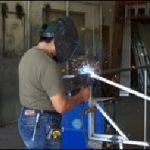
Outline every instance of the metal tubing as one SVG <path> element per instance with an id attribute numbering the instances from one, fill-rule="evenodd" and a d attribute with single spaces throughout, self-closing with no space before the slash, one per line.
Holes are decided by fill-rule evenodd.
<path id="1" fill-rule="evenodd" d="M 90 138 L 94 133 L 94 126 L 92 125 L 94 122 L 94 113 L 88 113 L 88 119 L 89 117 L 88 122 L 88 134 L 89 132 L 88 137 Z M 93 103 L 92 98 L 92 87 L 90 87 L 90 96 L 88 102 L 88 104 L 90 108 L 94 105 L 91 104 Z"/>
<path id="2" fill-rule="evenodd" d="M 99 76 L 93 73 L 91 73 L 91 77 L 95 79 L 97 79 L 110 85 L 114 85 L 113 86 L 126 91 L 139 97 L 143 99 L 146 99 L 150 101 L 150 97 L 145 95 L 144 94 L 134 90 L 130 88 L 128 88 L 122 85 L 109 80 Z"/>
<path id="3" fill-rule="evenodd" d="M 136 141 L 129 141 L 131 140 L 127 141 L 129 140 L 125 141 L 123 139 L 123 143 L 126 144 L 136 145 L 140 146 L 144 146 L 149 147 L 150 145 L 148 142 Z"/>
<path id="4" fill-rule="evenodd" d="M 122 136 L 118 135 L 104 134 L 99 134 L 95 133 L 94 135 L 93 133 L 93 137 L 102 138 L 113 139 L 115 136 L 115 139 L 122 140 L 124 138 Z"/>
<path id="5" fill-rule="evenodd" d="M 146 66 L 141 66 L 128 68 L 124 68 L 120 69 L 122 68 L 111 69 L 104 71 L 103 71 L 97 75 L 102 75 L 100 76 L 104 75 L 117 74 L 118 73 L 119 74 L 121 72 L 129 71 L 140 70 L 146 68 L 150 68 L 150 65 L 144 65 Z M 78 76 L 78 75 L 82 75 L 80 74 L 73 74 L 69 75 L 66 75 L 62 78 L 74 78 Z"/>
<path id="6" fill-rule="evenodd" d="M 147 138 L 147 99 L 145 99 L 144 104 L 144 142 L 146 142 Z M 145 68 L 144 73 L 144 80 L 145 78 L 144 83 L 145 87 L 144 85 L 144 92 L 146 96 L 147 94 L 147 71 Z M 144 148 L 145 150 L 145 147 Z"/>
<path id="7" fill-rule="evenodd" d="M 123 145 L 122 141 L 120 142 L 119 143 L 119 148 L 122 149 L 123 149 Z"/>
<path id="8" fill-rule="evenodd" d="M 96 106 L 97 108 L 107 120 L 116 130 L 117 132 L 118 130 L 118 132 L 123 138 L 128 139 L 127 137 L 119 128 L 115 123 L 106 113 L 97 102 L 93 102 Z"/>
<path id="9" fill-rule="evenodd" d="M 150 65 L 145 65 L 143 66 L 139 66 L 135 67 L 134 65 L 134 67 L 126 68 L 120 68 L 112 69 L 104 71 L 101 72 L 100 75 L 107 75 L 117 73 L 128 71 L 132 71 L 141 69 L 148 68 L 150 67 Z"/>
<path id="10" fill-rule="evenodd" d="M 139 141 L 125 140 L 123 138 L 121 142 L 119 139 L 115 142 L 119 143 L 122 142 L 124 144 L 132 145 L 143 146 L 149 147 L 150 145 L 148 142 Z M 106 137 L 101 138 L 95 137 L 90 137 L 90 140 L 105 141 L 108 142 L 112 142 L 112 139 L 110 139 Z"/>

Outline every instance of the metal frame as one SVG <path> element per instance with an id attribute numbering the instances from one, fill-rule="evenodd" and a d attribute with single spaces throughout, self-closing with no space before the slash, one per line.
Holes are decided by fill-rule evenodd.
<path id="1" fill-rule="evenodd" d="M 89 120 L 88 118 L 88 139 L 90 140 L 105 142 L 110 142 L 119 144 L 119 148 L 122 149 L 123 149 L 123 144 L 126 144 L 135 145 L 147 147 L 150 146 L 150 144 L 148 142 L 138 141 L 129 140 L 128 138 L 118 126 L 104 110 L 99 104 L 97 101 L 97 100 L 92 99 L 92 97 L 90 97 L 89 102 L 89 106 L 91 107 L 96 106 L 97 110 L 101 111 L 100 112 L 104 117 L 113 127 L 119 134 L 117 135 L 101 134 L 99 134 L 95 133 L 95 126 L 93 124 L 95 120 L 94 113 L 94 112 L 89 113 L 88 116 Z M 102 100 L 108 100 L 113 98 L 105 98 Z"/>
<path id="2" fill-rule="evenodd" d="M 148 142 L 146 142 L 147 134 L 147 103 L 148 99 L 150 102 L 150 97 L 148 96 L 147 95 L 147 70 L 144 71 L 145 78 L 144 83 L 145 85 L 144 92 L 145 90 L 144 94 L 138 92 L 131 89 L 129 89 L 123 86 L 113 82 L 101 77 L 98 78 L 95 74 L 95 76 L 93 75 L 94 78 L 104 82 L 108 84 L 112 85 L 118 88 L 126 91 L 142 98 L 143 100 L 144 98 L 144 141 L 137 141 L 129 140 L 128 138 L 118 126 L 104 110 L 98 103 L 97 100 L 92 99 L 92 88 L 90 88 L 91 90 L 91 95 L 89 99 L 89 107 L 93 107 L 96 106 L 97 110 L 101 111 L 100 112 L 104 117 L 111 125 L 119 134 L 117 135 L 99 134 L 95 133 L 95 126 L 93 125 L 95 121 L 94 112 L 89 113 L 88 116 L 88 136 L 89 140 L 94 140 L 98 142 L 98 141 L 105 142 L 103 141 L 108 142 L 116 143 L 118 144 L 120 149 L 123 149 L 123 144 L 127 144 L 134 145 L 143 146 L 144 148 L 149 147 L 150 147 L 150 143 Z M 113 99 L 111 98 L 103 98 L 101 99 L 98 100 L 100 101 L 104 100 L 102 101 Z"/>
<path id="3" fill-rule="evenodd" d="M 144 141 L 147 141 L 147 99 L 144 99 Z M 144 89 L 144 94 L 147 95 L 147 71 L 145 68 L 144 73 L 144 86 L 145 84 Z M 145 146 L 144 149 L 146 148 Z"/>

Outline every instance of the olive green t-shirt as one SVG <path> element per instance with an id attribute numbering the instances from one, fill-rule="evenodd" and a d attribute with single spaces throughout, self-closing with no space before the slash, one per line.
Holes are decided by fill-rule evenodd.
<path id="1" fill-rule="evenodd" d="M 43 51 L 35 47 L 33 47 L 26 52 L 21 59 L 19 65 L 19 91 L 20 101 L 22 105 L 29 108 L 38 109 L 49 110 L 53 111 L 55 110 L 52 105 L 50 98 L 50 97 L 55 95 L 64 90 L 63 83 L 61 76 L 60 69 L 57 63 L 49 56 Z"/>

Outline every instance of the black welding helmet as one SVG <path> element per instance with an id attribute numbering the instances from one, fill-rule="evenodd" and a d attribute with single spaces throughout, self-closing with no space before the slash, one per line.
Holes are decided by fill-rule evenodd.
<path id="1" fill-rule="evenodd" d="M 46 28 L 41 32 L 40 36 L 41 36 L 45 37 L 50 38 L 54 37 L 55 41 L 56 53 L 56 58 L 58 62 L 62 63 L 67 61 L 71 59 L 75 51 L 79 44 L 79 39 L 77 30 L 74 24 L 74 23 L 70 17 L 66 16 L 58 18 L 56 21 L 52 21 L 48 23 Z"/>

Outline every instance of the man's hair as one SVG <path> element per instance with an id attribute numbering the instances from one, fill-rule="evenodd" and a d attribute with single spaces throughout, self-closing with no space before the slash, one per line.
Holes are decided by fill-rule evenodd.
<path id="1" fill-rule="evenodd" d="M 53 39 L 53 37 L 49 38 L 45 37 L 40 37 L 39 42 L 43 42 L 50 43 Z"/>

